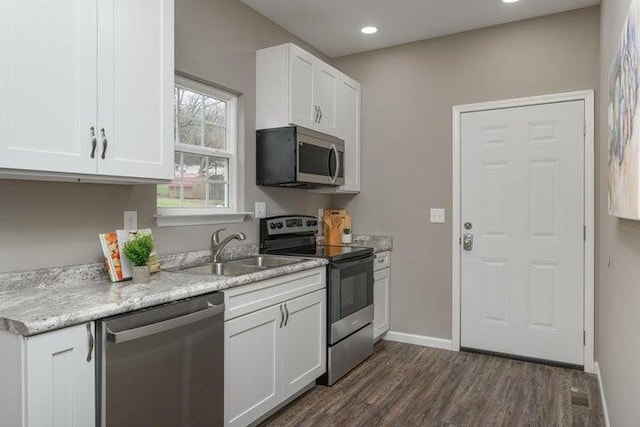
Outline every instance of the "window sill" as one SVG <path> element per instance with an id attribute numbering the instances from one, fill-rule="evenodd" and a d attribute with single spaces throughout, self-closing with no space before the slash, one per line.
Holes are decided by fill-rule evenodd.
<path id="1" fill-rule="evenodd" d="M 228 212 L 223 213 L 210 213 L 172 214 L 164 213 L 155 215 L 157 227 L 190 226 L 200 225 L 221 224 L 240 223 L 244 222 L 246 216 L 254 215 L 252 212 Z"/>

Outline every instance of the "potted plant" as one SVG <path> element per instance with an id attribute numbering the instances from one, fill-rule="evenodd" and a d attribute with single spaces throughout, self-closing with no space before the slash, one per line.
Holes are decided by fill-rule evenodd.
<path id="1" fill-rule="evenodd" d="M 351 228 L 344 228 L 342 232 L 342 243 L 344 244 L 348 244 L 352 243 L 352 237 Z"/>
<path id="2" fill-rule="evenodd" d="M 150 268 L 148 264 L 149 259 L 154 247 L 153 239 L 151 235 L 145 235 L 141 234 L 125 243 L 123 250 L 125 256 L 130 260 L 133 265 L 132 278 L 133 283 L 150 283 Z"/>

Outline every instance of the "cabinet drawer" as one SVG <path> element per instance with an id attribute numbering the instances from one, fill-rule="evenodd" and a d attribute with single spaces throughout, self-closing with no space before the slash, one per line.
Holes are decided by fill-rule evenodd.
<path id="1" fill-rule="evenodd" d="M 374 271 L 377 271 L 386 268 L 390 267 L 390 259 L 391 253 L 387 251 L 388 252 L 382 252 L 375 255 L 374 267 Z"/>
<path id="2" fill-rule="evenodd" d="M 300 272 L 246 285 L 235 287 L 224 291 L 225 299 L 225 321 L 283 302 L 287 300 L 313 292 L 326 287 L 326 267 L 321 267 Z"/>

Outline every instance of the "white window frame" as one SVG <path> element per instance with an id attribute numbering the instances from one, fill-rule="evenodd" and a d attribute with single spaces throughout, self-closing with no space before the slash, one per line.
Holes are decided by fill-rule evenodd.
<path id="1" fill-rule="evenodd" d="M 238 131 L 238 99 L 237 95 L 197 81 L 177 75 L 175 79 L 175 86 L 221 100 L 226 101 L 226 142 L 227 150 L 222 150 L 174 142 L 174 158 L 176 152 L 223 158 L 227 158 L 229 162 L 228 207 L 157 207 L 156 221 L 158 226 L 170 226 L 210 224 L 243 222 L 245 217 L 248 213 L 242 212 L 239 204 L 242 199 L 239 191 L 238 154 L 239 150 Z M 178 114 L 178 105 L 174 109 L 175 124 L 177 128 Z"/>

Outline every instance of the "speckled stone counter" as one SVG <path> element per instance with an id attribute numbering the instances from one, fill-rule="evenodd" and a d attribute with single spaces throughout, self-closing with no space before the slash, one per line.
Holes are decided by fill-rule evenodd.
<path id="1" fill-rule="evenodd" d="M 354 235 L 353 238 L 352 243 L 343 245 L 344 246 L 367 247 L 372 247 L 375 253 L 390 251 L 393 249 L 393 236 L 384 236 L 362 235 Z M 323 237 L 318 237 L 318 243 L 321 244 L 323 243 Z"/>
<path id="2" fill-rule="evenodd" d="M 196 275 L 163 271 L 153 275 L 150 284 L 133 284 L 129 281 L 112 284 L 108 279 L 102 263 L 14 273 L 0 273 L 0 329 L 25 336 L 33 335 L 114 315 L 156 305 L 264 280 L 326 265 L 327 260 L 310 258 L 298 263 L 238 276 L 220 276 Z M 160 257 L 163 268 L 197 264 L 209 260 L 210 251 L 202 251 Z M 254 244 L 232 248 L 223 257 L 229 259 L 249 256 L 258 252 Z"/>

